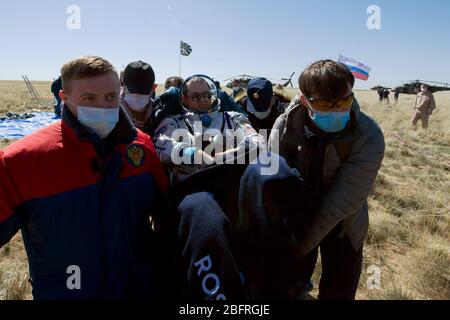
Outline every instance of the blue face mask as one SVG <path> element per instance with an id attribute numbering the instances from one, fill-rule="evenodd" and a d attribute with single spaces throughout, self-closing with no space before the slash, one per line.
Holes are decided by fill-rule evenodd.
<path id="1" fill-rule="evenodd" d="M 310 117 L 315 124 L 323 131 L 332 133 L 341 131 L 345 128 L 347 124 L 350 119 L 350 110 L 347 112 L 323 112 L 313 111 L 313 116 L 310 115 Z"/>

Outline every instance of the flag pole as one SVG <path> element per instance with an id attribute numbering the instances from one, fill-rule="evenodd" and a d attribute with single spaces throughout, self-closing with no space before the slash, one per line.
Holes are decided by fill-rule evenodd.
<path id="1" fill-rule="evenodd" d="M 179 77 L 181 77 L 181 42 L 180 40 L 179 55 Z"/>

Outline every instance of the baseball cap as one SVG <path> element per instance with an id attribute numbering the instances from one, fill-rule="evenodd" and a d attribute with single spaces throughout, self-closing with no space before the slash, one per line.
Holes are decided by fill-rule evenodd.
<path id="1" fill-rule="evenodd" d="M 253 78 L 249 83 L 247 89 L 247 96 L 248 98 L 247 103 L 247 107 L 248 111 L 252 113 L 259 112 L 266 112 L 270 107 L 272 97 L 273 93 L 272 83 L 268 80 L 264 78 Z"/>
<path id="2" fill-rule="evenodd" d="M 124 71 L 123 76 L 123 83 L 127 88 L 130 93 L 146 95 L 150 94 L 155 81 L 155 74 L 150 64 L 146 63 L 142 61 L 135 61 L 127 65 Z"/>

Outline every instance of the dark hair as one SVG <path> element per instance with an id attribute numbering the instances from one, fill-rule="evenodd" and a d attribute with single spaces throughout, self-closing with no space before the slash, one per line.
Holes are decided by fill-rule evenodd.
<path id="1" fill-rule="evenodd" d="M 173 76 L 168 78 L 165 80 L 165 89 L 167 90 L 168 88 L 172 86 L 172 82 L 175 82 L 177 88 L 180 88 L 184 80 L 183 79 L 183 78 L 177 76 Z"/>
<path id="2" fill-rule="evenodd" d="M 322 99 L 333 100 L 342 97 L 348 89 L 349 84 L 353 89 L 355 79 L 350 70 L 343 64 L 328 59 L 326 60 L 321 60 L 313 63 L 304 70 L 300 76 L 298 81 L 301 92 L 307 97 L 312 97 L 313 94 L 320 95 Z"/>
<path id="3" fill-rule="evenodd" d="M 188 90 L 188 85 L 193 82 L 200 82 L 204 84 L 209 88 L 211 88 L 210 87 L 207 81 L 203 78 L 198 76 L 194 76 L 185 83 L 184 84 L 181 89 L 181 93 L 182 95 L 187 96 Z"/>

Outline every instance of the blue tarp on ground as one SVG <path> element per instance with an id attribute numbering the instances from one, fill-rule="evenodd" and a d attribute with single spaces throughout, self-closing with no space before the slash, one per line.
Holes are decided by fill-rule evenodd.
<path id="1" fill-rule="evenodd" d="M 12 120 L 8 119 L 4 120 L 0 120 L 0 139 L 18 139 L 23 137 L 37 130 L 47 126 L 52 123 L 60 119 L 61 118 L 50 112 L 33 112 L 34 117 L 22 120 Z"/>

